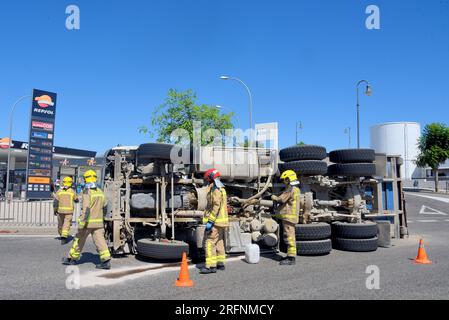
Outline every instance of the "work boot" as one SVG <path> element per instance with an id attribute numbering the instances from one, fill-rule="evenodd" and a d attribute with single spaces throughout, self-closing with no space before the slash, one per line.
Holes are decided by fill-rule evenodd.
<path id="1" fill-rule="evenodd" d="M 213 267 L 210 268 L 202 267 L 200 271 L 201 274 L 207 274 L 216 273 L 217 271 L 217 269 Z"/>
<path id="2" fill-rule="evenodd" d="M 62 259 L 62 264 L 67 265 L 74 265 L 76 264 L 76 260 L 73 259 L 69 257 L 65 257 L 63 258 Z"/>
<path id="3" fill-rule="evenodd" d="M 103 269 L 107 270 L 111 269 L 111 265 L 110 260 L 106 260 L 108 261 L 101 262 L 101 263 L 96 265 L 96 268 L 99 269 Z"/>
<path id="4" fill-rule="evenodd" d="M 217 270 L 225 271 L 223 270 L 225 270 L 225 266 L 224 263 L 218 263 L 217 266 Z"/>
<path id="5" fill-rule="evenodd" d="M 287 258 L 281 261 L 280 264 L 281 265 L 295 265 L 296 263 L 296 261 L 295 257 L 287 257 Z"/>
<path id="6" fill-rule="evenodd" d="M 60 240 L 61 245 L 65 245 L 69 242 L 67 238 L 65 238 L 61 237 L 61 242 Z"/>

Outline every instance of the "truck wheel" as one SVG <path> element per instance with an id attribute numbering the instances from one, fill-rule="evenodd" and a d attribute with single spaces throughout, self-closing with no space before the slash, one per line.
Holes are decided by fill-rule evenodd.
<path id="1" fill-rule="evenodd" d="M 335 238 L 332 240 L 333 248 L 338 250 L 356 252 L 367 252 L 376 251 L 378 247 L 378 240 L 377 236 L 369 239 L 355 239 Z"/>
<path id="2" fill-rule="evenodd" d="M 340 150 L 336 150 L 329 153 L 329 158 L 331 162 L 336 163 L 367 163 L 375 161 L 375 150 L 371 149 L 344 149 Z"/>
<path id="3" fill-rule="evenodd" d="M 305 176 L 310 176 L 325 175 L 328 169 L 326 162 L 322 161 L 312 160 L 305 160 L 301 161 L 295 161 L 279 164 L 279 168 L 281 172 L 287 170 L 291 170 L 295 171 L 298 175 Z"/>
<path id="4" fill-rule="evenodd" d="M 169 260 L 182 259 L 183 252 L 186 252 L 186 254 L 189 254 L 189 246 L 187 243 L 180 241 L 156 241 L 149 239 L 140 239 L 137 243 L 137 251 L 139 255 L 149 258 L 157 259 L 162 260 Z"/>
<path id="5" fill-rule="evenodd" d="M 325 239 L 330 238 L 331 234 L 331 228 L 330 224 L 326 223 L 314 223 L 310 224 L 299 224 L 295 226 L 296 232 L 296 238 L 298 241 L 311 240 L 321 240 Z"/>
<path id="6" fill-rule="evenodd" d="M 137 160 L 141 159 L 144 160 L 153 159 L 170 160 L 170 156 L 173 145 L 168 144 L 156 143 L 146 143 L 148 144 L 144 144 L 140 145 L 137 151 Z"/>
<path id="7" fill-rule="evenodd" d="M 343 176 L 364 177 L 370 177 L 376 175 L 376 169 L 375 164 L 371 163 L 351 163 L 347 164 L 334 164 L 329 166 L 327 172 L 329 176 Z"/>
<path id="8" fill-rule="evenodd" d="M 306 256 L 325 255 L 330 253 L 332 249 L 332 242 L 329 238 L 324 240 L 306 241 L 298 241 L 296 242 L 297 250 L 297 255 L 302 256 Z"/>
<path id="9" fill-rule="evenodd" d="M 365 221 L 361 223 L 356 223 L 336 222 L 332 223 L 332 236 L 336 238 L 357 239 L 368 239 L 377 236 L 378 232 L 377 224 L 373 222 L 369 221 Z"/>
<path id="10" fill-rule="evenodd" d="M 286 162 L 290 161 L 303 160 L 324 160 L 327 156 L 326 148 L 321 146 L 311 145 L 306 145 L 304 146 L 294 146 L 290 147 L 280 150 L 279 154 L 281 160 Z"/>

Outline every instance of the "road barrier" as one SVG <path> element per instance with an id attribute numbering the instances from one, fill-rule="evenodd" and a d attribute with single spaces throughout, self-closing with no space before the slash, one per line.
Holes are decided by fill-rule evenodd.
<path id="1" fill-rule="evenodd" d="M 15 200 L 11 201 L 0 201 L 0 226 L 57 226 L 58 222 L 58 218 L 54 215 L 53 206 L 53 201 L 44 200 L 38 201 L 28 201 Z M 76 203 L 74 217 L 72 223 L 75 224 L 76 220 L 80 213 L 80 205 Z"/>

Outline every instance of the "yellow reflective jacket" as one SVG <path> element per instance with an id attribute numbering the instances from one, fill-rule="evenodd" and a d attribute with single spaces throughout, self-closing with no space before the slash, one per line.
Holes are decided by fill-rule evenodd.
<path id="1" fill-rule="evenodd" d="M 73 214 L 74 212 L 74 205 L 75 201 L 79 201 L 75 191 L 71 188 L 67 188 L 67 189 L 62 188 L 58 190 L 54 196 L 54 209 L 60 214 Z"/>
<path id="2" fill-rule="evenodd" d="M 86 189 L 83 194 L 82 201 L 82 207 L 83 209 L 79 219 L 79 228 L 103 228 L 104 209 L 107 205 L 106 197 L 103 192 L 100 188 L 95 188 L 93 189 Z"/>
<path id="3" fill-rule="evenodd" d="M 214 186 L 210 188 L 207 197 L 207 204 L 206 209 L 204 214 L 203 223 L 205 224 L 210 221 L 214 223 L 214 226 L 221 227 L 228 227 L 229 225 L 227 205 L 227 196 L 225 188 L 218 188 Z"/>
<path id="4" fill-rule="evenodd" d="M 300 203 L 300 189 L 297 187 L 289 185 L 285 191 L 279 196 L 277 202 L 278 204 L 275 210 L 275 217 L 281 219 L 281 220 L 290 222 L 295 224 L 299 223 Z"/>

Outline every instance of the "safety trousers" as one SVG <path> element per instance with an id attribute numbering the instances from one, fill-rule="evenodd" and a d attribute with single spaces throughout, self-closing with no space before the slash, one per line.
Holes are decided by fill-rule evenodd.
<path id="1" fill-rule="evenodd" d="M 296 257 L 297 253 L 296 241 L 295 224 L 292 223 L 287 221 L 282 221 L 283 227 L 283 229 L 284 241 L 287 246 L 287 256 L 290 257 Z"/>
<path id="2" fill-rule="evenodd" d="M 111 257 L 106 241 L 104 237 L 104 228 L 83 228 L 78 230 L 78 232 L 74 240 L 73 245 L 69 253 L 69 257 L 75 260 L 79 260 L 81 256 L 81 253 L 86 241 L 87 237 L 91 234 L 98 253 L 99 253 L 101 262 L 107 261 L 111 259 Z"/>
<path id="3" fill-rule="evenodd" d="M 206 268 L 213 268 L 217 267 L 217 263 L 224 264 L 226 259 L 224 241 L 225 232 L 226 228 L 213 226 L 210 232 L 206 232 L 205 250 L 206 256 Z"/>
<path id="4" fill-rule="evenodd" d="M 58 231 L 59 235 L 63 238 L 68 238 L 68 237 L 70 234 L 70 230 L 72 222 L 73 216 L 73 214 L 64 214 L 58 213 Z"/>

